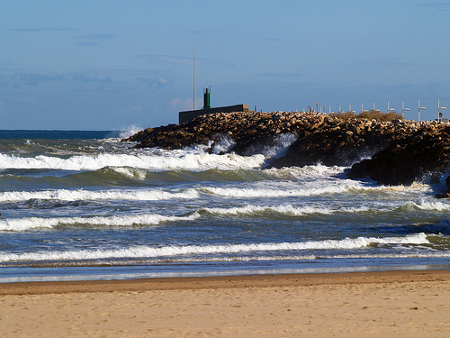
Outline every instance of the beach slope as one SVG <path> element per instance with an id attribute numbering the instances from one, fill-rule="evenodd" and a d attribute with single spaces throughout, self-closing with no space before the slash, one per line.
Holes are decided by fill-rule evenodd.
<path id="1" fill-rule="evenodd" d="M 446 337 L 450 331 L 448 316 L 450 312 L 450 270 L 435 271 L 405 271 L 322 274 L 271 275 L 231 277 L 154 279 L 122 281 L 95 281 L 4 284 L 0 286 L 0 332 L 3 337 L 34 336 L 105 336 L 112 337 L 135 336 L 240 336 L 291 337 L 295 336 L 312 337 L 359 337 L 363 335 L 371 337 L 391 336 L 402 337 Z"/>

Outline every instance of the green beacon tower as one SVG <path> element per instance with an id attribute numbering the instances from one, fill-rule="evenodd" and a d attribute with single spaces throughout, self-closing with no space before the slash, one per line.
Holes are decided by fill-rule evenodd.
<path id="1" fill-rule="evenodd" d="M 209 89 L 208 87 L 204 89 L 204 104 L 203 109 L 209 109 L 211 108 L 210 99 L 210 92 L 211 94 L 210 87 Z"/>

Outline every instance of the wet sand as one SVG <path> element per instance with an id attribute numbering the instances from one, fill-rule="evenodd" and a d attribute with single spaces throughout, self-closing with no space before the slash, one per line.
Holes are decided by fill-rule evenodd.
<path id="1" fill-rule="evenodd" d="M 391 336 L 402 337 L 447 337 L 450 331 L 450 270 L 426 270 L 422 271 L 406 271 L 318 274 L 266 275 L 233 277 L 148 279 L 116 281 L 47 282 L 0 284 L 0 333 L 2 337 L 47 336 L 57 337 L 68 336 L 112 337 L 169 336 L 198 336 L 329 337 Z"/>

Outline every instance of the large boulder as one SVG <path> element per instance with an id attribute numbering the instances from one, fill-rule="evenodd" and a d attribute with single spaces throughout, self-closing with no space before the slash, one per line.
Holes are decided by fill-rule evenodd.
<path id="1" fill-rule="evenodd" d="M 397 142 L 392 142 L 384 149 L 374 154 L 371 159 L 366 159 L 358 163 L 354 164 L 348 174 L 349 178 L 363 178 L 368 177 L 380 184 L 387 185 L 396 185 L 403 184 L 407 185 L 421 178 L 425 173 L 440 172 L 444 172 L 450 168 L 450 129 L 448 126 L 446 129 L 418 132 Z"/>

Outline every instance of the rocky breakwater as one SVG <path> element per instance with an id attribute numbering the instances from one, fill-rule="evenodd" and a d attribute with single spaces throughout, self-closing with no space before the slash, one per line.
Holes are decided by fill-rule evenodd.
<path id="1" fill-rule="evenodd" d="M 170 125 L 147 129 L 126 140 L 139 142 L 136 147 L 159 147 L 169 149 L 188 147 L 200 144 L 211 145 L 212 152 L 215 145 L 225 138 L 231 141 L 234 146 L 226 150 L 242 155 L 253 155 L 276 144 L 283 135 L 294 134 L 297 138 L 290 146 L 285 155 L 272 161 L 270 166 L 277 167 L 312 165 L 316 164 L 349 166 L 353 164 L 348 175 L 352 178 L 362 178 L 369 177 L 381 184 L 409 184 L 429 172 L 446 172 L 449 168 L 450 127 L 442 125 L 424 124 L 411 121 L 396 120 L 388 122 L 358 118 L 343 119 L 338 116 L 315 113 L 285 112 L 268 113 L 235 113 L 204 115 L 182 125 Z M 373 157 L 359 162 L 361 157 Z"/>
<path id="2" fill-rule="evenodd" d="M 428 173 L 433 174 L 437 177 L 446 173 L 450 170 L 450 126 L 439 124 L 424 123 L 408 132 L 404 132 L 401 136 L 390 142 L 381 150 L 373 155 L 370 159 L 366 159 L 353 165 L 348 175 L 351 178 L 358 178 L 369 177 L 380 184 L 389 185 L 410 184 Z M 446 179 L 450 190 L 450 178 Z"/>

